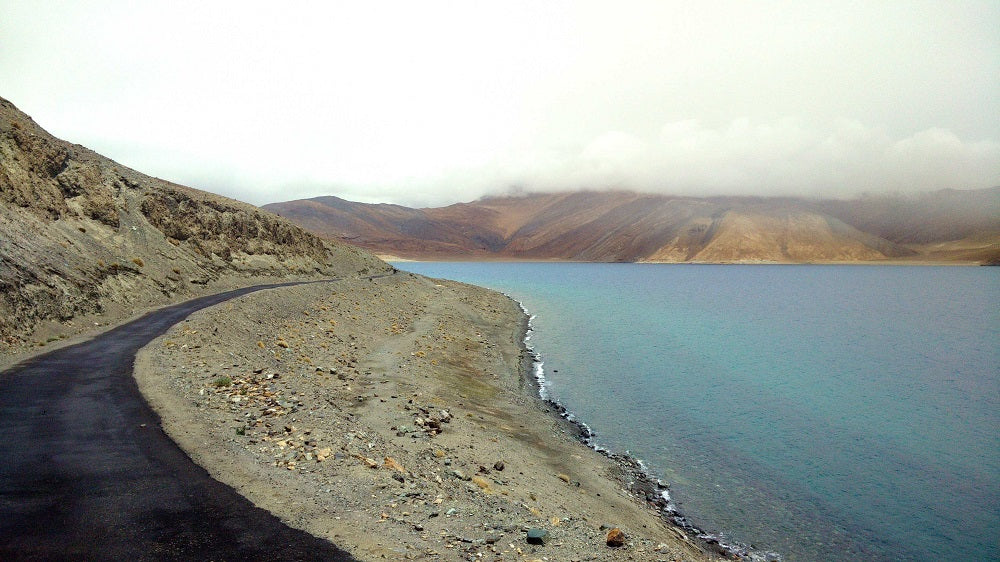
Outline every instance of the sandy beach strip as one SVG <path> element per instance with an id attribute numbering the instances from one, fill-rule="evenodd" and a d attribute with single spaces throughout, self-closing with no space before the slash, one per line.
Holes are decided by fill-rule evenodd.
<path id="1" fill-rule="evenodd" d="M 136 362 L 136 380 L 172 438 L 215 477 L 291 525 L 330 540 L 362 560 L 703 560 L 714 558 L 643 500 L 630 470 L 580 443 L 572 425 L 554 415 L 551 406 L 540 400 L 527 372 L 531 360 L 522 344 L 526 320 L 516 301 L 486 289 L 402 273 L 381 279 L 357 279 L 259 292 L 196 313 L 141 350 Z M 623 546 L 607 546 L 613 528 L 624 532 Z"/>

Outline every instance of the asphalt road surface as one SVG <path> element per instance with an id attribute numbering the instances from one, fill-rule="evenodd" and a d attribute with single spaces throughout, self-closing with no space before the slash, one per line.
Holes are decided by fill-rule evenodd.
<path id="1" fill-rule="evenodd" d="M 271 514 L 256 507 L 231 488 L 212 479 L 206 471 L 192 462 L 162 431 L 158 417 L 144 401 L 131 375 L 136 351 L 193 311 L 257 290 L 279 285 L 246 288 L 197 299 L 159 310 L 79 344 L 39 356 L 0 373 L 0 560 L 242 560 L 354 560 L 331 543 L 290 527 Z"/>

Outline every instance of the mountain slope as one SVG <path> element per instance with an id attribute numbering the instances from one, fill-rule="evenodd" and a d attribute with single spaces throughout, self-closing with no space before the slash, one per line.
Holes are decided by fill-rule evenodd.
<path id="1" fill-rule="evenodd" d="M 717 197 L 707 198 L 675 197 L 616 191 L 545 194 L 493 198 L 432 209 L 413 209 L 392 205 L 369 205 L 328 197 L 265 205 L 269 209 L 321 235 L 347 240 L 375 251 L 414 258 L 557 259 L 592 261 L 742 262 L 846 262 L 892 260 L 992 262 L 1000 259 L 1000 188 L 968 191 L 944 191 L 912 196 L 869 196 L 847 201 L 829 201 L 792 198 Z"/>
<path id="2" fill-rule="evenodd" d="M 818 208 L 857 227 L 882 237 L 900 242 L 921 244 L 960 239 L 997 229 L 1000 218 L 1000 188 L 964 191 L 948 190 L 912 195 L 908 197 L 865 196 L 858 200 L 848 201 L 829 201 L 821 203 Z"/>
<path id="3" fill-rule="evenodd" d="M 352 275 L 360 271 L 383 271 L 389 266 L 357 248 L 326 242 L 285 220 L 250 205 L 140 174 L 82 147 L 53 137 L 8 101 L 0 98 L 0 349 L 24 341 L 40 323 L 48 322 L 68 327 L 81 315 L 101 314 L 115 318 L 130 315 L 133 310 L 179 300 L 226 287 L 263 280 Z"/>

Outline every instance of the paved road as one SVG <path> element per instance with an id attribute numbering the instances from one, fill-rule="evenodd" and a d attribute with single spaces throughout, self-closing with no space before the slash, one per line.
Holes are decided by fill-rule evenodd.
<path id="1" fill-rule="evenodd" d="M 0 373 L 0 560 L 354 560 L 330 543 L 284 525 L 274 515 L 255 507 L 232 489 L 212 479 L 205 470 L 194 464 L 162 431 L 157 416 L 143 400 L 131 375 L 136 351 L 196 310 L 253 291 L 280 285 L 270 285 L 243 289 L 201 298 L 165 308 L 107 332 L 89 341 L 42 355 Z"/>

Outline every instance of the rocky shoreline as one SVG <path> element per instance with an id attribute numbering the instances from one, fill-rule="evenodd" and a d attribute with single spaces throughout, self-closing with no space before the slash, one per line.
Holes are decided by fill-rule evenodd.
<path id="1" fill-rule="evenodd" d="M 358 279 L 260 292 L 195 314 L 146 347 L 137 358 L 136 379 L 173 439 L 213 476 L 296 527 L 335 542 L 360 559 L 467 560 L 702 560 L 715 558 L 678 526 L 662 518 L 656 502 L 645 501 L 649 482 L 636 461 L 599 453 L 581 444 L 579 428 L 541 400 L 527 371 L 532 359 L 523 342 L 526 319 L 515 301 L 486 289 L 407 274 L 372 280 Z"/>
<path id="2" fill-rule="evenodd" d="M 689 537 L 694 537 L 705 551 L 727 558 L 760 562 L 771 562 L 781 560 L 780 555 L 772 552 L 762 552 L 750 545 L 723 539 L 696 526 L 684 515 L 670 499 L 669 486 L 651 473 L 641 460 L 624 453 L 616 453 L 597 444 L 595 440 L 596 435 L 586 423 L 579 420 L 563 404 L 549 396 L 544 390 L 544 375 L 538 371 L 542 361 L 538 354 L 527 344 L 528 336 L 532 332 L 530 312 L 519 304 L 523 313 L 522 338 L 523 356 L 528 359 L 522 363 L 522 372 L 524 377 L 533 383 L 534 391 L 546 413 L 551 412 L 564 422 L 570 433 L 583 445 L 604 456 L 617 465 L 616 479 L 623 488 L 629 490 L 638 502 L 643 502 L 656 511 L 665 519 L 684 531 Z"/>

